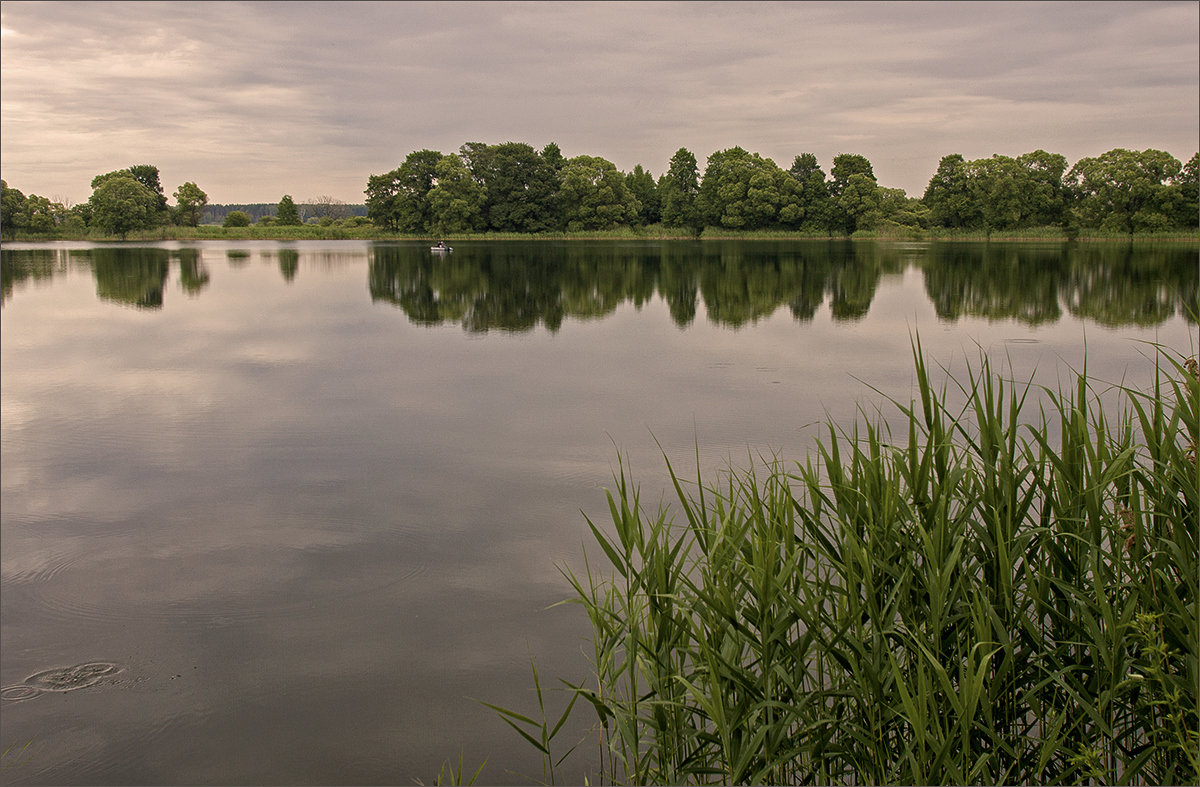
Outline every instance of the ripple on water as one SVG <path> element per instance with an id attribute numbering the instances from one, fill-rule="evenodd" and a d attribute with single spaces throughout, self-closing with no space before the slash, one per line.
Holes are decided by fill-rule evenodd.
<path id="1" fill-rule="evenodd" d="M 93 685 L 105 678 L 118 673 L 123 669 L 118 665 L 108 662 L 89 662 L 69 667 L 57 668 L 42 671 L 29 676 L 24 683 L 10 686 L 0 689 L 0 698 L 10 702 L 27 700 L 46 692 L 67 692 Z"/>

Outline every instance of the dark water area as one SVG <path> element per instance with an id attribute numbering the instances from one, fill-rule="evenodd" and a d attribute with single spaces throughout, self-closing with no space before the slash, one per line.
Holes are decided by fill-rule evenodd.
<path id="1" fill-rule="evenodd" d="M 469 772 L 486 759 L 481 783 L 533 783 L 544 778 L 538 754 L 479 700 L 534 714 L 531 657 L 546 687 L 588 679 L 589 627 L 581 608 L 555 604 L 569 595 L 559 567 L 582 571 L 585 551 L 598 564 L 584 516 L 606 522 L 605 489 L 623 456 L 652 508 L 668 488 L 663 455 L 689 476 L 772 456 L 801 461 L 826 416 L 843 423 L 891 397 L 907 402 L 913 392 L 911 343 L 918 332 L 928 361 L 959 373 L 983 353 L 1016 378 L 1051 385 L 1085 364 L 1094 379 L 1140 385 L 1153 378 L 1154 343 L 1196 354 L 1197 245 L 912 243 L 796 241 L 461 242 L 442 256 L 420 243 L 264 242 L 128 244 L 5 244 L 0 251 L 0 738 L 4 784 L 424 784 L 461 754 Z M 579 784 L 597 765 L 594 738 L 566 760 L 558 780 Z M 566 751 L 596 720 L 580 706 L 560 736 Z M 567 698 L 554 690 L 548 708 L 556 717 Z"/>

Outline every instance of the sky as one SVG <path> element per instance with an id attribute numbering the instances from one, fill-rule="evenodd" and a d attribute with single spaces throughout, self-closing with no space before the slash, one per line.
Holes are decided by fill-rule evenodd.
<path id="1" fill-rule="evenodd" d="M 826 173 L 839 152 L 866 155 L 881 185 L 921 196 L 941 157 L 956 152 L 970 159 L 1047 150 L 1074 162 L 1117 148 L 1165 150 L 1184 162 L 1200 147 L 1200 3 L 1194 2 L 433 2 L 4 2 L 0 3 L 0 173 L 9 186 L 70 204 L 87 200 L 93 176 L 139 163 L 157 165 L 168 197 L 184 181 L 196 182 L 214 204 L 276 202 L 286 193 L 299 202 L 324 197 L 361 204 L 369 175 L 390 172 L 415 150 L 455 153 L 465 142 L 558 144 L 564 156 L 599 155 L 626 172 L 639 165 L 660 176 L 679 147 L 690 150 L 702 169 L 709 154 L 738 146 L 787 168 L 800 153 L 814 153 Z"/>

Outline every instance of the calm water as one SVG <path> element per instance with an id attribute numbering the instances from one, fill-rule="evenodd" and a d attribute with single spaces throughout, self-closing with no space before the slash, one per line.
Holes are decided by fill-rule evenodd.
<path id="1" fill-rule="evenodd" d="M 1197 326 L 1182 314 L 1199 289 L 1196 247 L 901 244 L 798 242 L 461 243 L 443 260 L 419 244 L 241 242 L 118 246 L 5 244 L 2 253 L 2 504 L 0 601 L 3 781 L 16 784 L 431 784 L 443 760 L 486 761 L 483 783 L 527 783 L 543 778 L 534 752 L 476 699 L 533 712 L 531 655 L 545 682 L 586 679 L 587 623 L 576 606 L 549 607 L 568 595 L 558 565 L 580 569 L 589 537 L 583 513 L 602 523 L 619 450 L 652 502 L 663 492 L 663 452 L 687 473 L 698 459 L 706 474 L 762 454 L 800 460 L 824 414 L 843 420 L 882 401 L 869 386 L 907 401 L 911 391 L 910 336 L 918 329 L 929 360 L 959 371 L 982 351 L 1050 384 L 1086 356 L 1090 375 L 1107 380 L 1147 378 L 1147 340 L 1195 353 Z M 579 784 L 596 757 L 591 744 L 576 754 L 564 780 Z M 563 737 L 582 735 L 591 720 L 582 708 Z"/>

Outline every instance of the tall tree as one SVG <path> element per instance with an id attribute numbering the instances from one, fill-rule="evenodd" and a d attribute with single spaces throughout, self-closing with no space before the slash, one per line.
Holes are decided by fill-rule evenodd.
<path id="1" fill-rule="evenodd" d="M 1024 169 L 1022 189 L 1026 196 L 1022 222 L 1024 226 L 1035 227 L 1054 226 L 1062 223 L 1064 208 L 1064 193 L 1063 180 L 1067 163 L 1064 156 L 1039 149 L 1017 157 L 1017 163 Z"/>
<path id="2" fill-rule="evenodd" d="M 758 229 L 776 224 L 781 200 L 779 169 L 772 160 L 763 158 L 758 154 L 752 154 L 739 147 L 715 152 L 709 157 L 698 195 L 697 204 L 706 223 L 734 229 Z"/>
<path id="3" fill-rule="evenodd" d="M 426 233 L 430 231 L 432 222 L 432 212 L 429 203 L 429 194 L 436 184 L 435 170 L 442 157 L 440 152 L 427 149 L 410 153 L 398 169 L 398 199 L 396 203 L 400 231 L 412 233 Z"/>
<path id="4" fill-rule="evenodd" d="M 937 226 L 951 228 L 965 228 L 972 222 L 974 206 L 965 159 L 961 154 L 951 154 L 942 157 L 937 170 L 927 186 L 923 198 L 930 215 L 930 221 Z"/>
<path id="5" fill-rule="evenodd" d="M 578 156 L 569 160 L 561 173 L 561 196 L 567 231 L 611 229 L 620 226 L 633 224 L 637 220 L 639 204 L 635 196 L 627 189 L 625 180 L 614 164 L 602 158 L 587 156 Z"/>
<path id="6" fill-rule="evenodd" d="M 668 170 L 660 179 L 658 184 L 662 210 L 662 222 L 667 227 L 686 227 L 698 235 L 705 225 L 696 206 L 696 199 L 699 192 L 699 171 L 696 157 L 685 148 L 679 148 L 670 160 Z"/>
<path id="7" fill-rule="evenodd" d="M 0 179 L 0 234 L 10 239 L 21 226 L 21 214 L 26 198 L 20 190 L 15 188 L 10 188 L 4 180 Z"/>
<path id="8" fill-rule="evenodd" d="M 563 155 L 558 145 L 554 142 L 549 142 L 543 149 L 540 154 L 541 158 L 557 173 L 561 172 L 566 165 L 567 161 Z"/>
<path id="9" fill-rule="evenodd" d="M 831 201 L 831 228 L 835 228 L 847 235 L 861 229 L 866 229 L 877 216 L 878 205 L 877 184 L 872 165 L 863 155 L 842 153 L 834 157 L 829 186 Z"/>
<path id="10" fill-rule="evenodd" d="M 1182 168 L 1179 176 L 1176 180 L 1181 196 L 1178 214 L 1176 220 L 1178 226 L 1196 228 L 1200 222 L 1200 164 L 1200 154 L 1194 154 Z"/>
<path id="11" fill-rule="evenodd" d="M 483 211 L 486 194 L 483 187 L 475 181 L 459 155 L 449 154 L 437 163 L 434 174 L 437 184 L 429 193 L 433 232 L 439 236 L 483 229 Z"/>
<path id="12" fill-rule="evenodd" d="M 154 227 L 159 217 L 159 195 L 124 171 L 98 176 L 93 181 L 93 193 L 89 200 L 92 207 L 92 224 L 111 234 L 125 238 L 130 231 Z"/>
<path id="13" fill-rule="evenodd" d="M 839 197 L 849 184 L 850 177 L 856 174 L 864 176 L 877 183 L 870 161 L 863 155 L 842 153 L 835 156 L 831 170 L 831 180 L 829 186 L 830 195 L 834 198 Z"/>
<path id="14" fill-rule="evenodd" d="M 293 199 L 290 195 L 285 194 L 280 200 L 278 204 L 275 219 L 275 225 L 292 226 L 300 225 L 301 223 L 297 207 Z"/>
<path id="15" fill-rule="evenodd" d="M 559 213 L 557 204 L 558 178 L 553 166 L 526 143 L 508 142 L 490 148 L 484 162 L 484 183 L 487 193 L 487 206 L 486 211 L 489 228 L 501 232 L 537 233 L 559 229 Z"/>
<path id="16" fill-rule="evenodd" d="M 1016 159 L 995 153 L 991 158 L 972 161 L 965 165 L 973 207 L 973 214 L 989 236 L 992 231 L 1019 228 L 1026 211 L 1024 189 L 1027 173 Z"/>
<path id="17" fill-rule="evenodd" d="M 367 216 L 375 225 L 385 230 L 395 232 L 400 230 L 400 216 L 398 206 L 400 195 L 399 181 L 400 175 L 399 168 L 386 173 L 369 176 L 366 191 Z"/>
<path id="18" fill-rule="evenodd" d="M 1138 152 L 1125 149 L 1113 149 L 1096 158 L 1084 158 L 1077 162 L 1065 178 L 1074 195 L 1074 205 L 1081 226 L 1092 227 L 1127 232 L 1166 229 L 1172 225 L 1169 186 L 1182 170 L 1179 161 L 1166 152 L 1150 149 Z"/>
<path id="19" fill-rule="evenodd" d="M 645 225 L 658 223 L 661 219 L 661 206 L 656 182 L 652 174 L 645 170 L 639 163 L 633 170 L 625 176 L 627 188 L 639 202 L 640 208 L 638 215 L 638 223 Z"/>
<path id="20" fill-rule="evenodd" d="M 808 232 L 824 231 L 828 228 L 830 200 L 825 174 L 821 169 L 815 155 L 811 153 L 803 153 L 795 157 L 791 167 L 787 172 L 787 178 L 781 187 L 782 195 L 780 210 L 780 220 L 785 226 Z"/>
<path id="21" fill-rule="evenodd" d="M 173 195 L 177 204 L 175 211 L 176 223 L 184 226 L 197 227 L 203 214 L 204 208 L 207 204 L 207 195 L 193 182 L 186 182 L 177 188 Z"/>
<path id="22" fill-rule="evenodd" d="M 881 192 L 875 180 L 866 174 L 856 173 L 849 175 L 837 198 L 833 200 L 834 214 L 847 236 L 857 231 L 874 228 L 882 218 L 882 212 L 880 208 Z"/>

